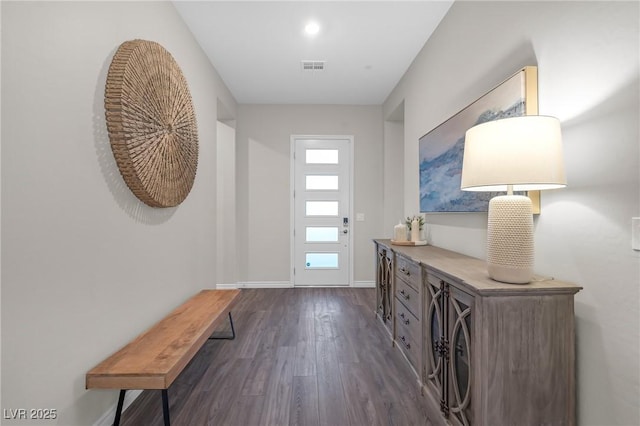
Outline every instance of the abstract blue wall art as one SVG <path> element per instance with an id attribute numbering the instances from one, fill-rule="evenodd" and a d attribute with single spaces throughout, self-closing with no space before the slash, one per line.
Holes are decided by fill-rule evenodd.
<path id="1" fill-rule="evenodd" d="M 449 212 L 487 212 L 489 200 L 497 193 L 460 191 L 465 132 L 470 128 L 484 122 L 508 117 L 537 114 L 537 67 L 526 67 L 419 139 L 419 165 L 420 211 L 426 213 Z"/>

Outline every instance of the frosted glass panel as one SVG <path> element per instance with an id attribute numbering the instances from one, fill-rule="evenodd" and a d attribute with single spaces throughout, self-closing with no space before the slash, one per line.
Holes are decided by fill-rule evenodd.
<path id="1" fill-rule="evenodd" d="M 306 253 L 306 269 L 338 269 L 338 253 Z"/>
<path id="2" fill-rule="evenodd" d="M 338 201 L 306 201 L 306 206 L 305 210 L 306 216 L 338 216 Z"/>
<path id="3" fill-rule="evenodd" d="M 306 227 L 306 242 L 338 242 L 338 227 Z"/>
<path id="4" fill-rule="evenodd" d="M 338 190 L 338 175 L 306 175 L 306 190 Z"/>
<path id="5" fill-rule="evenodd" d="M 338 164 L 338 149 L 306 149 L 306 164 Z"/>

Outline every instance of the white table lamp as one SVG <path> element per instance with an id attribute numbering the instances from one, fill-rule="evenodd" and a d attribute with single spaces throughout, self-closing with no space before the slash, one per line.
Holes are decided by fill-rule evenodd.
<path id="1" fill-rule="evenodd" d="M 489 204 L 487 246 L 487 262 L 489 276 L 495 280 L 508 283 L 521 284 L 529 283 L 533 276 L 534 255 L 533 222 L 531 201 L 527 196 L 513 195 L 513 191 L 523 191 L 553 189 L 566 186 L 563 162 L 561 133 L 559 119 L 546 116 L 522 116 L 486 122 L 473 127 L 466 132 L 461 183 L 461 189 L 468 191 L 507 191 L 507 195 L 492 198 Z"/>

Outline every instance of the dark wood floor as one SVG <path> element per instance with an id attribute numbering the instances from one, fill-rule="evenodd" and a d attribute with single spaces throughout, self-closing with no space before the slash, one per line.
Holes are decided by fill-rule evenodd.
<path id="1" fill-rule="evenodd" d="M 391 347 L 390 338 L 374 315 L 375 289 L 249 289 L 243 290 L 240 301 L 232 312 L 237 336 L 236 340 L 209 340 L 168 390 L 172 426 L 226 425 L 326 425 L 330 426 L 365 425 L 429 425 L 426 406 L 422 401 L 414 375 L 396 348 Z M 123 414 L 122 425 L 163 425 L 160 391 L 145 391 Z"/>

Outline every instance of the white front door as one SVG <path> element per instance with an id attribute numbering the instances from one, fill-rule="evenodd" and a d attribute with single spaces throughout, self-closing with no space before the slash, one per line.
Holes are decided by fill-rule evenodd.
<path id="1" fill-rule="evenodd" d="M 293 194 L 293 247 L 292 251 L 293 271 L 293 281 L 295 286 L 348 286 L 350 282 L 350 246 L 352 226 L 350 216 L 351 153 L 352 137 L 292 137 L 294 189 Z"/>

